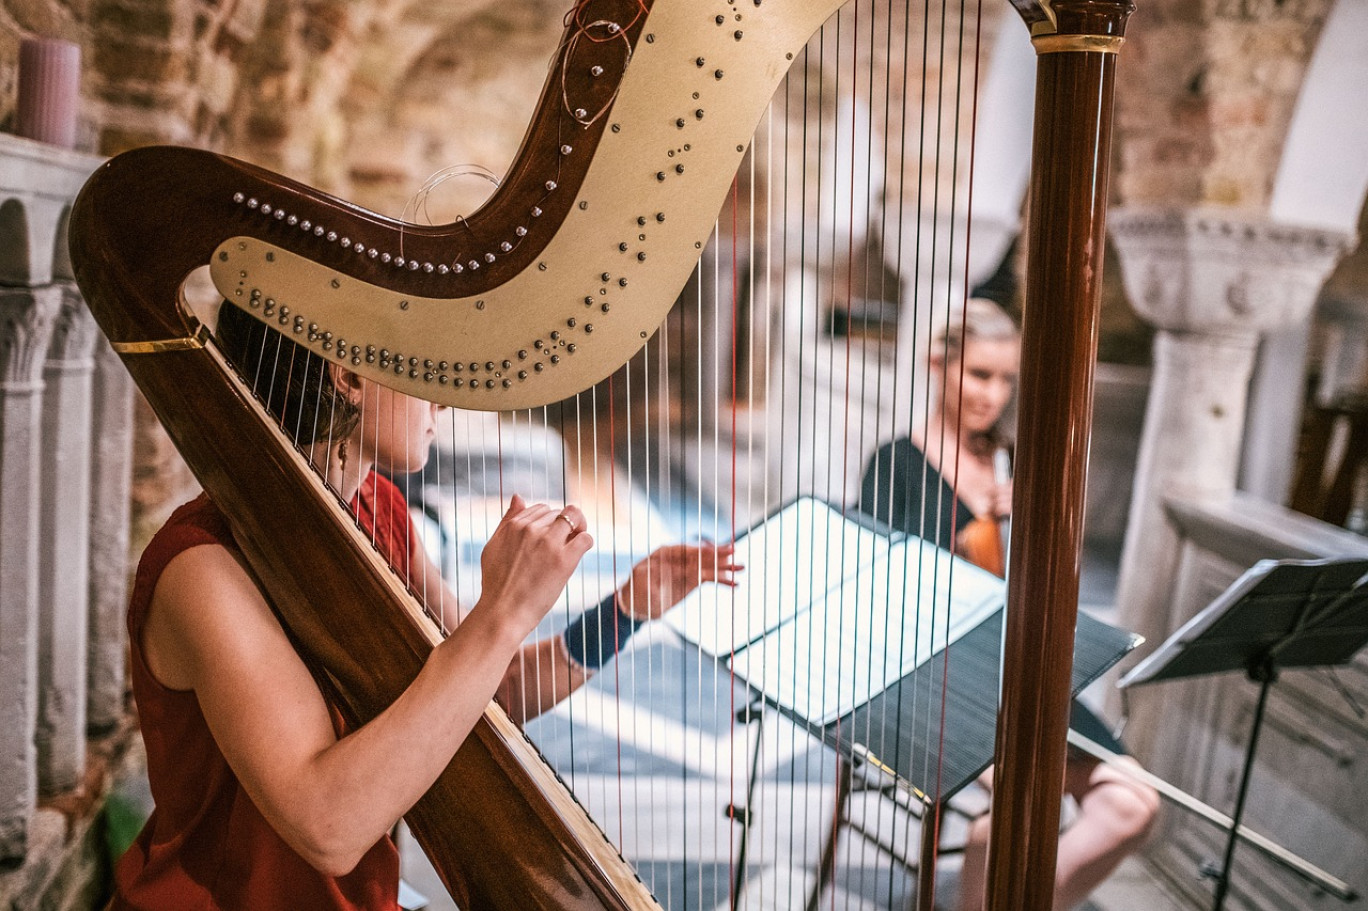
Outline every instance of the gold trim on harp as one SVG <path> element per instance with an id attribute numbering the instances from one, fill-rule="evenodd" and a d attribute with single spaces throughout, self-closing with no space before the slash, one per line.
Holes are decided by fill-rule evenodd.
<path id="1" fill-rule="evenodd" d="M 111 342 L 114 351 L 120 355 L 131 354 L 153 354 L 174 351 L 204 349 L 207 332 L 202 326 L 195 335 L 169 339 L 134 342 Z"/>
<path id="2" fill-rule="evenodd" d="M 1066 35 L 1050 34 L 1037 36 L 1031 39 L 1038 55 L 1075 52 L 1113 54 L 1118 53 L 1125 39 L 1119 36 L 1083 35 Z"/>

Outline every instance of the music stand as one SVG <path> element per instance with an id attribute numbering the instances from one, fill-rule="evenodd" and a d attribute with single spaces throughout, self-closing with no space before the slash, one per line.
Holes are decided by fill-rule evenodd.
<path id="1" fill-rule="evenodd" d="M 662 620 L 700 651 L 711 656 L 754 692 L 755 700 L 736 717 L 741 724 L 761 718 L 766 705 L 832 749 L 838 757 L 837 813 L 841 812 L 855 765 L 927 809 L 944 801 L 972 781 L 992 762 L 998 709 L 1005 582 L 945 550 L 809 497 L 798 497 L 737 537 L 736 560 L 757 568 L 750 580 L 731 590 L 697 588 Z M 1128 654 L 1140 638 L 1080 613 L 1076 630 L 1071 691 L 1075 694 Z M 824 848 L 818 882 L 829 881 L 836 840 L 835 827 Z M 772 656 L 810 655 L 813 664 L 798 676 Z M 729 805 L 727 813 L 742 823 L 741 857 L 745 857 L 750 809 Z M 923 840 L 923 870 L 935 846 Z M 854 673 L 865 657 L 869 673 Z M 733 895 L 739 895 L 742 863 Z M 822 544 L 798 552 L 812 540 Z M 748 802 L 755 775 L 747 781 Z"/>
<path id="2" fill-rule="evenodd" d="M 1270 688 L 1282 669 L 1319 667 L 1345 663 L 1368 643 L 1368 560 L 1260 561 L 1120 680 L 1122 687 L 1242 669 L 1260 687 L 1225 853 L 1216 881 L 1213 911 L 1222 911 L 1227 893 L 1235 849 Z"/>

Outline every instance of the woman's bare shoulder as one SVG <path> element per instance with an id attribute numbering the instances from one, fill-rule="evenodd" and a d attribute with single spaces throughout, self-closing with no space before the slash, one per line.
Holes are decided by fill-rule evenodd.
<path id="1" fill-rule="evenodd" d="M 258 637 L 285 639 L 283 632 L 237 550 L 218 542 L 191 546 L 172 557 L 157 580 L 143 632 L 143 648 L 149 666 L 162 685 L 181 690 L 196 689 L 205 674 L 210 673 L 235 651 L 250 647 Z"/>

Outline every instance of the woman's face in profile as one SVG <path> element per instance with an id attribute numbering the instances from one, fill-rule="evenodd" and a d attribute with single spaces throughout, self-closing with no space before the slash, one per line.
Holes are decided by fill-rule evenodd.
<path id="1" fill-rule="evenodd" d="M 1015 391 L 1020 359 L 1020 343 L 1016 338 L 987 340 L 967 339 L 961 358 L 946 365 L 944 376 L 946 385 L 945 410 L 948 418 L 957 415 L 961 433 L 981 433 L 990 430 L 1000 417 Z"/>
<path id="2" fill-rule="evenodd" d="M 396 391 L 372 382 L 363 381 L 362 416 L 359 424 L 362 452 L 373 456 L 378 467 L 388 471 L 406 473 L 420 470 L 425 463 L 436 432 L 437 416 L 443 407 Z"/>

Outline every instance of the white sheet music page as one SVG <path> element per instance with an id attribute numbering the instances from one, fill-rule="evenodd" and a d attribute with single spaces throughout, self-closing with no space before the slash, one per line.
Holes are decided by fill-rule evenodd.
<path id="1" fill-rule="evenodd" d="M 787 620 L 733 656 L 729 663 L 735 673 L 776 703 L 815 723 L 826 724 L 858 707 L 937 654 L 1005 603 L 1005 581 L 920 539 L 909 537 L 894 541 L 889 548 L 853 561 L 836 586 L 816 593 L 805 609 L 785 611 Z"/>
<path id="2" fill-rule="evenodd" d="M 700 587 L 664 617 L 664 622 L 710 655 L 724 657 L 771 632 L 788 619 L 806 611 L 829 590 L 836 590 L 863 564 L 868 564 L 889 551 L 889 538 L 847 518 L 831 506 L 811 498 L 800 498 L 737 538 L 735 559 L 745 567 L 735 588 L 709 585 Z"/>

